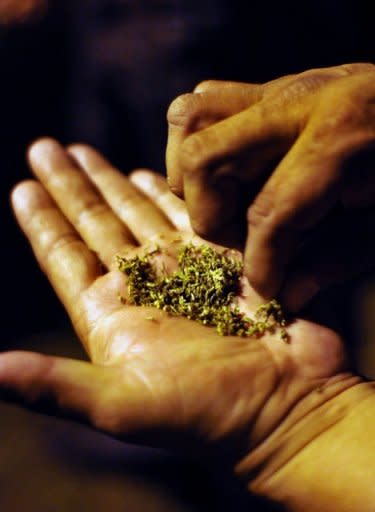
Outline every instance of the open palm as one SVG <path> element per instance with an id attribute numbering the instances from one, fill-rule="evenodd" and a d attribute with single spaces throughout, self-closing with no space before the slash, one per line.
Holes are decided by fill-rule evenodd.
<path id="1" fill-rule="evenodd" d="M 321 326 L 298 319 L 288 327 L 290 342 L 282 341 L 277 333 L 264 335 L 261 339 L 219 336 L 215 330 L 184 318 L 174 317 L 156 309 L 122 304 L 118 297 L 127 293 L 126 276 L 115 268 L 115 254 L 139 254 L 156 243 L 164 249 L 165 265 L 173 267 L 177 248 L 193 238 L 183 203 L 169 192 L 164 178 L 149 171 L 136 171 L 128 178 L 115 169 L 94 150 L 85 146 L 74 146 L 67 151 L 54 141 L 47 139 L 36 143 L 30 150 L 30 164 L 38 180 L 21 183 L 13 192 L 13 204 L 18 221 L 30 242 L 38 261 L 64 305 L 92 362 L 85 362 L 21 352 L 4 353 L 0 359 L 0 388 L 9 390 L 32 407 L 46 401 L 59 414 L 82 419 L 97 428 L 121 438 L 182 449 L 207 448 L 206 453 L 230 453 L 231 462 L 237 463 L 252 449 L 260 445 L 292 414 L 311 397 L 312 408 L 354 381 L 346 369 L 344 350 L 340 339 L 335 333 Z M 252 310 L 255 300 L 250 291 L 241 298 L 243 308 Z"/>

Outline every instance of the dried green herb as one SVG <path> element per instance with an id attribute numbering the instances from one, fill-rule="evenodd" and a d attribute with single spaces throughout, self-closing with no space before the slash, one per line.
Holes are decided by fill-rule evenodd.
<path id="1" fill-rule="evenodd" d="M 160 275 L 152 265 L 151 258 L 155 251 L 129 259 L 119 256 L 117 258 L 118 268 L 128 276 L 128 300 L 131 304 L 155 307 L 170 314 L 183 316 L 209 326 L 215 326 L 218 333 L 222 335 L 253 336 L 260 336 L 267 332 L 273 332 L 280 327 L 281 337 L 286 341 L 285 321 L 280 304 L 274 299 L 258 308 L 253 320 L 241 312 L 235 302 L 235 298 L 240 290 L 240 280 L 243 270 L 242 262 L 232 256 L 230 251 L 219 252 L 207 245 L 194 246 L 192 243 L 181 247 L 178 256 L 179 269 L 168 275 L 165 271 Z"/>

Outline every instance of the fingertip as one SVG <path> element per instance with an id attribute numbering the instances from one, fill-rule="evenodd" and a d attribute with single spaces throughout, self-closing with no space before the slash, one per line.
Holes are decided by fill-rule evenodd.
<path id="1" fill-rule="evenodd" d="M 19 221 L 21 219 L 29 220 L 33 211 L 37 208 L 41 208 L 53 205 L 52 200 L 39 182 L 32 180 L 26 180 L 17 184 L 12 190 L 10 196 L 10 201 L 13 209 Z"/>
<path id="2" fill-rule="evenodd" d="M 248 280 L 251 286 L 257 293 L 261 297 L 266 301 L 276 298 L 279 294 L 281 286 L 282 279 L 281 275 L 282 271 L 278 266 L 267 257 L 268 255 L 261 254 L 261 250 L 253 250 L 252 246 L 249 251 L 246 246 L 244 257 L 244 268 L 243 273 Z"/>
<path id="3" fill-rule="evenodd" d="M 171 103 L 167 111 L 167 120 L 169 124 L 175 127 L 184 127 L 186 123 L 187 118 L 191 112 L 192 108 L 195 104 L 194 94 L 186 93 L 175 98 Z"/>
<path id="4" fill-rule="evenodd" d="M 140 183 L 140 184 L 144 183 L 147 184 L 153 181 L 156 177 L 161 176 L 156 172 L 146 168 L 136 168 L 131 171 L 128 176 L 129 180 L 135 183 Z"/>
<path id="5" fill-rule="evenodd" d="M 47 137 L 42 137 L 37 139 L 30 144 L 27 150 L 27 158 L 30 163 L 38 163 L 40 160 L 42 158 L 54 151 L 63 149 L 59 142 L 55 139 L 51 137 L 45 136 Z"/>
<path id="6" fill-rule="evenodd" d="M 10 195 L 12 204 L 14 205 L 19 203 L 21 206 L 29 195 L 30 190 L 37 184 L 34 180 L 25 180 L 18 183 L 11 189 Z"/>
<path id="7" fill-rule="evenodd" d="M 136 169 L 131 172 L 128 176 L 130 182 L 134 185 L 141 191 L 153 195 L 158 188 L 157 183 L 157 176 L 154 175 L 157 174 L 152 172 L 145 169 Z"/>
<path id="8" fill-rule="evenodd" d="M 30 408 L 39 412 L 56 415 L 73 419 L 80 419 L 86 421 L 90 416 L 92 401 L 90 397 L 95 389 L 96 368 L 86 362 L 23 351 L 12 351 L 0 355 L 0 398 Z"/>
<path id="9" fill-rule="evenodd" d="M 263 302 L 269 301 L 277 296 L 276 287 L 273 285 L 260 279 L 259 274 L 257 271 L 247 265 L 244 265 L 244 269 L 243 273 L 246 279 L 248 280 L 251 287 L 257 295 L 262 298 Z"/>
<path id="10" fill-rule="evenodd" d="M 90 145 L 83 143 L 75 143 L 67 146 L 66 151 L 81 168 L 87 173 L 94 174 L 98 170 L 105 168 L 112 167 L 108 160 L 98 151 Z"/>
<path id="11" fill-rule="evenodd" d="M 66 146 L 66 151 L 70 154 L 74 156 L 78 156 L 92 149 L 88 144 L 82 143 L 73 143 Z"/>
<path id="12" fill-rule="evenodd" d="M 16 367 L 19 369 L 28 369 L 35 364 L 40 365 L 41 363 L 46 364 L 49 358 L 42 354 L 20 350 L 12 350 L 0 354 L 0 376 L 3 377 L 5 373 L 11 369 Z"/>
<path id="13" fill-rule="evenodd" d="M 88 158 L 88 154 L 92 148 L 88 145 L 81 143 L 74 143 L 67 146 L 66 150 L 69 155 L 76 163 L 82 167 L 84 167 L 84 164 L 87 162 Z"/>
<path id="14" fill-rule="evenodd" d="M 222 88 L 223 86 L 226 82 L 221 81 L 217 80 L 212 80 L 208 79 L 203 81 L 202 81 L 196 85 L 194 89 L 194 93 L 203 93 L 208 92 Z"/>
<path id="15" fill-rule="evenodd" d="M 52 359 L 45 355 L 24 351 L 9 351 L 0 355 L 0 386 L 3 388 L 10 388 L 19 392 L 31 399 L 33 392 L 33 384 L 42 376 L 47 374 L 51 367 Z"/>

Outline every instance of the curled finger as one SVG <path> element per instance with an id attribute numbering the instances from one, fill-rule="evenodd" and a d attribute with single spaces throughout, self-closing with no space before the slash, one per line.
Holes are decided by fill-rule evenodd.
<path id="1" fill-rule="evenodd" d="M 206 81 L 197 86 L 194 93 L 180 96 L 173 101 L 168 110 L 167 116 L 168 122 L 168 140 L 166 154 L 166 161 L 169 187 L 177 195 L 183 198 L 183 171 L 180 160 L 179 151 L 182 143 L 191 134 L 208 127 L 249 107 L 261 98 L 262 90 L 261 86 L 257 84 L 247 84 L 230 82 Z"/>
<path id="2" fill-rule="evenodd" d="M 252 285 L 265 297 L 277 295 L 286 276 L 288 267 L 294 259 L 300 246 L 313 230 L 320 230 L 323 222 L 340 203 L 345 183 L 346 164 L 355 156 L 373 146 L 375 138 L 369 105 L 375 96 L 373 75 L 348 76 L 345 81 L 332 83 L 325 89 L 300 137 L 280 163 L 253 202 L 248 213 L 248 236 L 245 252 L 245 271 Z M 362 187 L 366 190 L 366 183 L 362 183 Z"/>

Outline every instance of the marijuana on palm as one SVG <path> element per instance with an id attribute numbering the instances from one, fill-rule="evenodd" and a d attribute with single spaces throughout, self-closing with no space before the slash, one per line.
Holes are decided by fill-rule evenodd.
<path id="1" fill-rule="evenodd" d="M 143 256 L 139 256 L 129 259 L 117 256 L 118 268 L 128 276 L 128 301 L 134 305 L 152 306 L 176 316 L 183 316 L 209 326 L 215 326 L 218 333 L 222 335 L 253 336 L 260 336 L 266 332 L 273 332 L 280 326 L 282 339 L 286 339 L 285 322 L 281 308 L 277 301 L 273 300 L 263 305 L 257 310 L 253 319 L 242 313 L 236 304 L 235 298 L 240 291 L 240 281 L 243 269 L 242 262 L 230 256 L 230 251 L 219 252 L 207 245 L 196 246 L 192 244 L 182 246 L 179 252 L 178 259 L 179 269 L 170 274 L 157 272 L 151 261 L 154 251 Z"/>

